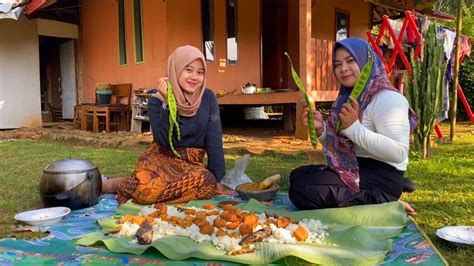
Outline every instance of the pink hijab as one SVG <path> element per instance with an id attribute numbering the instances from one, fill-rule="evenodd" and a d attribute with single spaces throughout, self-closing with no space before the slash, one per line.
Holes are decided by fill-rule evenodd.
<path id="1" fill-rule="evenodd" d="M 162 78 L 161 80 L 170 81 L 176 101 L 179 115 L 190 117 L 194 116 L 197 112 L 200 106 L 205 89 L 205 78 L 202 87 L 191 93 L 183 91 L 179 85 L 178 79 L 185 67 L 190 63 L 199 58 L 202 62 L 206 74 L 207 71 L 206 61 L 203 54 L 198 48 L 188 45 L 179 47 L 169 56 L 168 61 L 167 77 Z M 155 96 L 161 100 L 163 100 L 160 93 L 156 93 Z"/>

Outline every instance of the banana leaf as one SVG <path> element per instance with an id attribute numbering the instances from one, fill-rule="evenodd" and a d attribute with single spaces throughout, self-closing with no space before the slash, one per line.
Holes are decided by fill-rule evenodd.
<path id="1" fill-rule="evenodd" d="M 295 263 L 301 259 L 305 261 L 299 263 L 333 264 L 370 265 L 383 261 L 391 246 L 391 239 L 400 233 L 409 220 L 403 207 L 396 202 L 374 205 L 369 205 L 330 209 L 291 212 L 283 209 L 276 209 L 265 206 L 253 199 L 248 202 L 237 206 L 242 209 L 259 213 L 266 211 L 291 217 L 296 220 L 300 220 L 304 218 L 313 218 L 329 225 L 328 236 L 321 244 L 310 244 L 306 243 L 290 244 L 259 242 L 254 245 L 257 251 L 253 253 L 231 256 L 227 255 L 225 251 L 217 249 L 209 242 L 197 243 L 188 237 L 176 236 L 165 237 L 155 241 L 150 245 L 141 245 L 131 242 L 131 238 L 123 236 L 119 237 L 105 234 L 118 226 L 118 221 L 123 214 L 136 214 L 143 206 L 128 202 L 120 207 L 117 211 L 118 215 L 98 220 L 99 225 L 104 229 L 88 235 L 76 241 L 76 244 L 88 246 L 103 243 L 111 251 L 117 253 L 130 253 L 138 255 L 143 253 L 150 248 L 154 248 L 170 259 L 177 260 L 182 260 L 190 258 L 197 258 L 205 260 L 221 260 L 249 264 L 264 264 L 273 262 L 283 258 L 291 259 Z M 211 201 L 193 201 L 186 204 L 190 206 L 201 207 L 207 202 L 218 203 Z"/>

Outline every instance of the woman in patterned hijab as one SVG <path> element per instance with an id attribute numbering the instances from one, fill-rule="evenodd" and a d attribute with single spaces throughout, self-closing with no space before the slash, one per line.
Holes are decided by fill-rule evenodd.
<path id="1" fill-rule="evenodd" d="M 291 173 L 289 196 L 293 203 L 301 209 L 327 208 L 366 204 L 372 204 L 398 200 L 403 190 L 404 173 L 408 163 L 409 134 L 416 126 L 416 117 L 404 96 L 393 87 L 388 79 L 384 65 L 365 40 L 357 38 L 349 38 L 335 43 L 333 55 L 334 74 L 341 85 L 338 96 L 331 108 L 328 119 L 324 122 L 321 113 L 315 111 L 315 126 L 327 159 L 327 165 L 313 165 L 297 168 Z M 367 63 L 372 63 L 369 77 L 360 95 L 356 99 L 350 95 L 364 67 Z M 307 122 L 307 112 L 303 112 L 303 121 Z"/>

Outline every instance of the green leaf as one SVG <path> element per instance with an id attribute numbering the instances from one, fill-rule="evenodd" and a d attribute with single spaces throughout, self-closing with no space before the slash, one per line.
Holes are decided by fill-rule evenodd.
<path id="1" fill-rule="evenodd" d="M 289 216 L 296 220 L 307 218 L 319 219 L 324 223 L 329 224 L 329 235 L 323 244 L 310 244 L 306 243 L 288 244 L 261 242 L 255 244 L 257 251 L 253 253 L 234 256 L 228 256 L 225 251 L 217 249 L 209 242 L 198 243 L 186 237 L 165 237 L 156 241 L 151 245 L 139 245 L 135 243 L 131 243 L 131 239 L 127 237 L 114 237 L 103 234 L 117 226 L 118 216 L 99 220 L 99 224 L 104 227 L 103 231 L 90 234 L 76 241 L 76 244 L 85 245 L 93 245 L 99 242 L 104 243 L 111 252 L 141 254 L 149 248 L 154 248 L 170 259 L 181 260 L 194 257 L 206 260 L 223 260 L 248 264 L 264 264 L 273 262 L 283 258 L 289 261 L 299 261 L 296 257 L 307 262 L 322 264 L 349 264 L 372 265 L 382 261 L 389 250 L 391 243 L 390 238 L 394 237 L 399 234 L 408 221 L 404 208 L 396 202 L 374 205 L 368 205 L 329 209 L 291 212 L 287 210 L 270 208 L 253 199 L 246 203 L 237 205 L 242 209 L 259 213 L 265 211 Z M 120 213 L 137 213 L 142 206 L 128 202 L 119 208 Z M 201 207 L 207 202 L 218 203 L 213 201 L 193 201 L 186 204 L 190 206 Z"/>

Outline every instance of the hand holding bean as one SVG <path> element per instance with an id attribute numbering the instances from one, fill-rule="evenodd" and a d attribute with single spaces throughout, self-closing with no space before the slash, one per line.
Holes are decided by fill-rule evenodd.
<path id="1" fill-rule="evenodd" d="M 316 131 L 317 136 L 320 137 L 324 129 L 324 123 L 323 118 L 321 113 L 315 109 L 313 113 L 314 115 L 314 124 Z M 302 114 L 302 120 L 304 125 L 307 126 L 308 126 L 308 113 L 309 109 L 306 105 L 303 109 Z"/>
<path id="2" fill-rule="evenodd" d="M 341 129 L 345 129 L 349 127 L 357 120 L 358 120 L 358 115 L 359 105 L 356 99 L 352 96 L 349 97 L 351 103 L 345 103 L 343 104 L 339 114 L 339 118 L 341 122 Z"/>
<path id="3" fill-rule="evenodd" d="M 162 95 L 163 98 L 166 102 L 167 96 L 167 83 L 168 79 L 166 78 L 162 78 L 159 80 L 158 89 L 157 87 L 158 92 Z"/>

